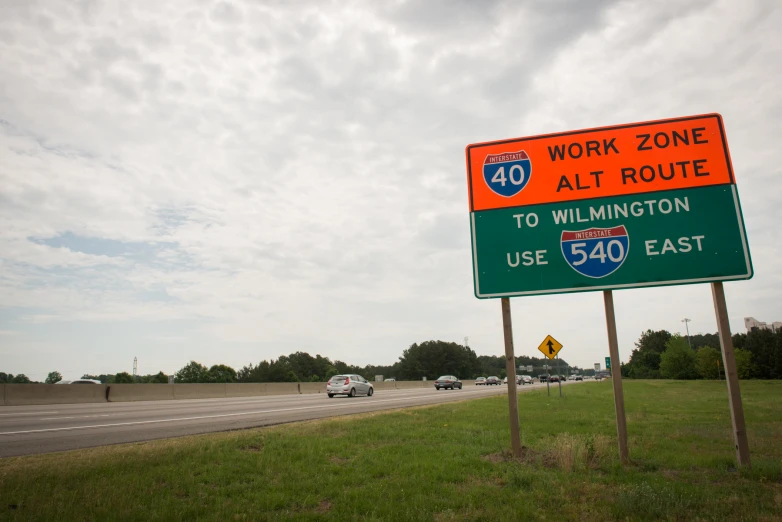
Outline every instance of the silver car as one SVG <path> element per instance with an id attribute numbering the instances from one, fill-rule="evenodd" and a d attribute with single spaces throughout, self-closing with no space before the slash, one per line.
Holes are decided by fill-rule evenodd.
<path id="1" fill-rule="evenodd" d="M 327 393 L 329 398 L 333 398 L 336 395 L 346 395 L 350 397 L 354 397 L 360 395 L 372 396 L 374 392 L 373 385 L 365 379 L 359 375 L 353 374 L 347 374 L 343 375 L 336 375 L 330 378 L 327 384 Z"/>

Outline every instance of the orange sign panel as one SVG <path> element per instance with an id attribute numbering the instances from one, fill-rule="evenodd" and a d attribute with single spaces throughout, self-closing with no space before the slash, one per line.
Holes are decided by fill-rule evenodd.
<path id="1" fill-rule="evenodd" d="M 469 145 L 466 150 L 470 211 L 475 211 L 687 188 L 735 183 L 722 119 L 719 114 L 704 115 L 574 131 Z"/>

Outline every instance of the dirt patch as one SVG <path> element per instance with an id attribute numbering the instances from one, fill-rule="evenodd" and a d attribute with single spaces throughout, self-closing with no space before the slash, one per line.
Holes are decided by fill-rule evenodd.
<path id="1" fill-rule="evenodd" d="M 263 446 L 260 444 L 251 444 L 241 448 L 242 451 L 249 452 L 259 452 L 262 450 Z"/>
<path id="2" fill-rule="evenodd" d="M 513 457 L 511 451 L 508 450 L 500 452 L 481 456 L 480 459 L 487 462 L 496 463 L 512 461 L 517 461 L 523 463 L 538 462 L 541 460 L 542 454 L 526 446 L 522 446 L 521 451 L 521 457 L 517 459 Z"/>
<path id="3" fill-rule="evenodd" d="M 332 506 L 331 502 L 330 502 L 326 500 L 322 500 L 314 510 L 315 513 L 323 514 L 328 512 L 331 510 Z"/>

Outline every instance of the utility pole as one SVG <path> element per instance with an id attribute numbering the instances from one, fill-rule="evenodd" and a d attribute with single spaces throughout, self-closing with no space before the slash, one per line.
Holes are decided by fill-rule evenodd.
<path id="1" fill-rule="evenodd" d="M 469 339 L 466 335 L 464 338 L 464 345 L 467 349 L 469 346 Z"/>
<path id="2" fill-rule="evenodd" d="M 137 368 L 138 370 L 137 363 L 137 357 L 134 357 L 133 366 L 133 373 L 134 381 L 137 374 Z"/>
<path id="3" fill-rule="evenodd" d="M 689 332 L 688 325 L 689 322 L 691 322 L 691 319 L 687 318 L 685 318 L 681 321 L 684 322 L 686 327 L 688 344 L 690 348 L 691 349 L 692 349 Z"/>

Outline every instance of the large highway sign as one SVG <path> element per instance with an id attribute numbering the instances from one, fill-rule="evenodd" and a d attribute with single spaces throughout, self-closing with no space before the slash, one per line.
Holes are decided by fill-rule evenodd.
<path id="1" fill-rule="evenodd" d="M 722 119 L 718 114 L 705 115 L 584 130 L 470 145 L 466 149 L 475 293 L 478 298 L 489 298 L 747 279 L 754 275 Z"/>

